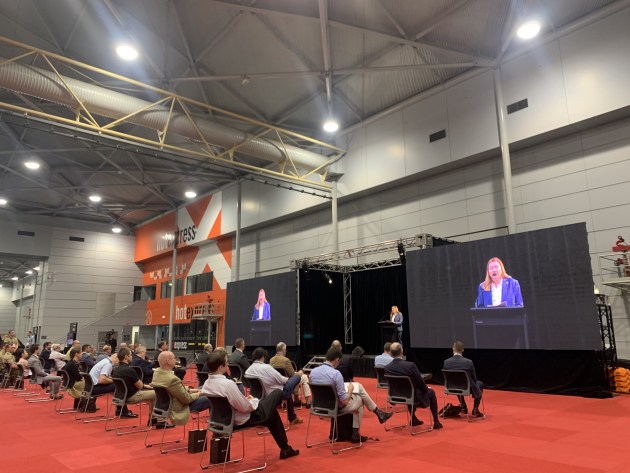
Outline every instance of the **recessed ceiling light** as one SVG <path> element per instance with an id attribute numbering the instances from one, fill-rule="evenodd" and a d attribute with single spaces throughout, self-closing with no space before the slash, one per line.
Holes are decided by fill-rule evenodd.
<path id="1" fill-rule="evenodd" d="M 25 273 L 28 275 L 32 275 L 33 273 L 33 271 L 31 270 L 27 270 Z"/>
<path id="2" fill-rule="evenodd" d="M 324 122 L 323 127 L 324 131 L 329 132 L 327 133 L 332 133 L 336 132 L 339 128 L 339 124 L 338 123 L 335 119 L 329 118 Z"/>
<path id="3" fill-rule="evenodd" d="M 196 192 L 190 190 L 185 192 L 185 196 L 190 199 L 195 198 L 197 196 Z"/>
<path id="4" fill-rule="evenodd" d="M 539 32 L 541 28 L 541 25 L 539 21 L 531 20 L 533 21 L 528 21 L 522 24 L 517 30 L 517 36 L 522 39 L 526 40 L 534 38 Z"/>
<path id="5" fill-rule="evenodd" d="M 101 201 L 102 200 L 100 196 L 98 195 L 90 195 L 89 198 L 90 201 L 97 203 Z"/>
<path id="6" fill-rule="evenodd" d="M 116 226 L 112 228 L 112 232 L 118 234 L 122 232 L 122 229 L 120 227 Z"/>
<path id="7" fill-rule="evenodd" d="M 5 199 L 3 198 L 0 198 L 0 205 L 4 206 L 5 205 L 9 202 Z"/>
<path id="8" fill-rule="evenodd" d="M 36 170 L 40 168 L 40 163 L 39 163 L 35 161 L 26 161 L 24 164 L 27 168 L 32 170 Z"/>
<path id="9" fill-rule="evenodd" d="M 2 286 L 4 285 L 0 284 L 0 288 L 4 287 Z"/>
<path id="10" fill-rule="evenodd" d="M 15 276 L 11 278 L 11 280 L 16 281 L 20 278 L 17 277 Z"/>
<path id="11" fill-rule="evenodd" d="M 130 61 L 136 59 L 138 55 L 137 49 L 132 46 L 128 44 L 121 44 L 116 47 L 116 51 L 119 57 L 125 60 Z"/>

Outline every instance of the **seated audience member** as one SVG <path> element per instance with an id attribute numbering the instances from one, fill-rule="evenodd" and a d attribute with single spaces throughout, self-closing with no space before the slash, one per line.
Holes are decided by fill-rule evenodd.
<path id="1" fill-rule="evenodd" d="M 331 345 L 326 354 L 326 361 L 321 365 L 312 370 L 310 374 L 310 380 L 312 384 L 330 384 L 334 385 L 337 392 L 339 404 L 339 414 L 353 413 L 353 429 L 351 441 L 355 443 L 363 442 L 367 441 L 367 437 L 361 436 L 360 431 L 363 415 L 363 406 L 367 407 L 367 409 L 375 414 L 382 425 L 386 421 L 394 414 L 391 412 L 387 413 L 379 409 L 361 384 L 356 382 L 348 383 L 344 383 L 341 373 L 337 370 L 342 354 L 337 348 Z"/>
<path id="2" fill-rule="evenodd" d="M 146 348 L 142 345 L 138 345 L 132 357 L 131 366 L 136 366 L 140 367 L 143 373 L 143 383 L 150 384 L 152 380 L 154 371 L 153 370 L 153 363 L 146 358 Z"/>
<path id="3" fill-rule="evenodd" d="M 107 344 L 103 346 L 103 349 L 102 353 L 97 356 L 95 360 L 95 364 L 101 361 L 106 358 L 110 358 L 112 351 L 112 347 Z"/>
<path id="4" fill-rule="evenodd" d="M 79 340 L 74 340 L 71 346 L 65 351 L 65 355 L 64 360 L 67 361 L 69 360 L 69 353 L 72 348 L 82 349 L 81 348 L 81 344 Z"/>
<path id="5" fill-rule="evenodd" d="M 80 371 L 80 364 L 81 352 L 75 348 L 70 349 L 70 358 L 63 369 L 68 374 L 68 381 L 67 392 L 74 400 L 74 409 L 79 409 L 80 403 L 80 398 L 85 386 L 85 382 Z M 93 405 L 95 403 L 91 400 L 92 406 L 88 405 L 86 412 L 95 412 L 96 410 Z"/>
<path id="6" fill-rule="evenodd" d="M 238 364 L 241 368 L 242 372 L 245 373 L 250 365 L 249 361 L 244 353 L 245 346 L 245 342 L 243 338 L 237 338 L 234 344 L 235 348 L 229 358 L 229 364 Z"/>
<path id="7" fill-rule="evenodd" d="M 5 346 L 15 345 L 16 349 L 19 344 L 19 342 L 14 330 L 9 330 L 7 334 L 2 340 L 3 341 Z"/>
<path id="8" fill-rule="evenodd" d="M 59 376 L 51 375 L 45 372 L 39 358 L 40 348 L 39 344 L 35 344 L 30 347 L 30 356 L 28 360 L 28 365 L 32 372 L 32 376 L 35 376 L 37 384 L 49 383 L 50 389 L 50 397 L 53 399 L 60 399 L 64 396 L 59 393 L 62 378 Z"/>
<path id="9" fill-rule="evenodd" d="M 80 361 L 85 363 L 89 371 L 96 363 L 95 359 L 92 355 L 92 346 L 89 344 L 84 344 L 81 348 L 82 351 L 80 357 Z M 68 351 L 68 353 L 70 360 L 72 356 Z"/>
<path id="10" fill-rule="evenodd" d="M 347 355 L 343 355 L 342 345 L 339 340 L 334 340 L 331 345 L 331 347 L 335 348 L 342 354 L 338 365 L 336 368 L 342 375 L 343 381 L 347 383 L 353 381 L 353 373 L 351 361 L 351 356 Z"/>
<path id="11" fill-rule="evenodd" d="M 28 366 L 28 361 L 29 354 L 28 350 L 24 349 L 18 349 L 15 354 L 15 358 L 17 359 L 17 363 L 22 366 L 23 370 L 23 375 L 24 379 L 30 378 L 31 374 L 31 370 Z M 24 383 L 22 383 L 22 387 L 24 387 Z"/>
<path id="12" fill-rule="evenodd" d="M 394 342 L 391 346 L 391 353 L 394 358 L 384 369 L 385 375 L 402 376 L 409 376 L 413 384 L 415 392 L 415 405 L 424 408 L 430 407 L 431 412 L 434 420 L 433 425 L 433 429 L 440 429 L 444 426 L 439 422 L 437 403 L 437 399 L 434 391 L 425 384 L 423 377 L 415 363 L 408 361 L 402 359 L 403 353 L 402 345 Z M 415 411 L 416 407 L 410 408 L 411 420 L 411 426 L 420 425 L 424 422 L 420 420 L 415 416 Z"/>
<path id="13" fill-rule="evenodd" d="M 159 353 L 168 351 L 168 343 L 165 341 L 160 341 L 158 344 L 158 352 L 156 357 L 153 362 L 153 367 L 158 369 L 159 365 L 158 363 Z M 176 366 L 173 371 L 182 381 L 186 374 L 186 370 L 180 367 Z"/>
<path id="14" fill-rule="evenodd" d="M 285 342 L 279 342 L 276 347 L 276 355 L 270 359 L 270 365 L 275 368 L 280 368 L 284 369 L 289 377 L 290 378 L 296 375 L 300 376 L 300 384 L 303 390 L 306 402 L 306 407 L 310 408 L 311 391 L 308 385 L 308 377 L 301 370 L 297 372 L 295 371 L 291 362 L 286 356 L 287 351 Z M 293 391 L 294 399 L 293 403 L 295 407 L 301 407 L 301 401 L 299 397 L 299 386 Z"/>
<path id="15" fill-rule="evenodd" d="M 66 362 L 65 356 L 61 351 L 61 345 L 56 343 L 51 345 L 51 352 L 48 358 L 53 361 L 54 365 L 53 370 L 60 370 L 64 368 Z"/>
<path id="16" fill-rule="evenodd" d="M 127 388 L 127 404 L 138 404 L 144 402 L 149 403 L 149 412 L 152 412 L 156 397 L 152 387 L 143 383 L 139 375 L 129 364 L 132 359 L 131 351 L 126 347 L 120 347 L 117 354 L 119 363 L 112 371 L 112 378 L 120 378 L 125 384 Z M 124 407 L 121 417 L 137 417 L 137 414 L 133 414 L 129 411 L 125 412 Z"/>
<path id="17" fill-rule="evenodd" d="M 479 406 L 481 401 L 484 385 L 476 376 L 476 372 L 472 360 L 463 357 L 464 347 L 462 341 L 455 341 L 452 347 L 453 352 L 453 356 L 445 360 L 443 365 L 443 369 L 448 370 L 462 370 L 467 372 L 470 382 L 471 391 L 474 401 L 473 409 L 471 413 L 472 417 L 483 417 L 483 413 L 479 412 Z M 469 413 L 464 396 L 458 396 L 462 410 L 465 414 Z"/>
<path id="18" fill-rule="evenodd" d="M 384 352 L 375 358 L 375 367 L 383 367 L 390 363 L 393 359 L 390 350 L 391 346 L 391 342 L 386 342 L 384 345 Z"/>
<path id="19" fill-rule="evenodd" d="M 201 364 L 203 365 L 201 369 L 201 371 L 207 371 L 207 367 L 206 363 L 209 355 L 213 352 L 213 348 L 212 344 L 206 344 L 202 352 L 198 354 L 196 358 L 195 363 Z"/>
<path id="20" fill-rule="evenodd" d="M 109 358 L 105 358 L 97 363 L 95 365 L 89 372 L 93 385 L 92 395 L 98 395 L 112 393 L 116 390 L 112 379 L 112 372 L 114 367 L 118 366 L 119 362 L 117 354 L 113 354 Z M 127 406 L 124 406 L 121 418 L 134 418 L 139 416 L 128 410 Z M 94 399 L 93 408 L 96 409 L 95 401 Z M 118 406 L 116 410 L 116 416 L 119 412 Z"/>
<path id="21" fill-rule="evenodd" d="M 295 450 L 289 445 L 285 431 L 277 409 L 282 400 L 282 391 L 276 389 L 263 399 L 259 400 L 251 396 L 245 397 L 238 389 L 233 381 L 225 377 L 228 367 L 227 353 L 222 350 L 213 352 L 208 358 L 207 362 L 209 370 L 209 376 L 202 389 L 203 394 L 221 396 L 226 398 L 235 412 L 235 426 L 244 427 L 252 425 L 263 425 L 268 428 L 274 440 L 280 449 L 280 459 L 286 459 L 298 455 L 300 450 Z"/>
<path id="22" fill-rule="evenodd" d="M 290 424 L 299 424 L 304 421 L 296 416 L 293 401 L 293 392 L 299 384 L 301 380 L 301 376 L 294 376 L 290 378 L 284 377 L 274 368 L 270 365 L 265 363 L 265 359 L 268 354 L 266 350 L 259 347 L 254 350 L 253 355 L 253 362 L 244 375 L 248 377 L 258 378 L 261 382 L 263 386 L 265 395 L 269 395 L 273 390 L 281 390 L 283 393 L 283 398 L 286 402 L 288 420 Z"/>
<path id="23" fill-rule="evenodd" d="M 50 360 L 51 348 L 51 342 L 45 342 L 41 350 L 40 359 L 42 362 L 43 367 L 45 371 L 50 371 L 55 364 L 55 362 Z"/>
<path id="24" fill-rule="evenodd" d="M 199 389 L 194 389 L 183 385 L 182 380 L 174 374 L 173 370 L 177 361 L 173 353 L 169 351 L 162 351 L 158 357 L 158 362 L 160 367 L 155 370 L 153 377 L 152 386 L 165 388 L 172 395 L 171 421 L 173 425 L 186 425 L 189 419 L 190 411 L 199 412 L 209 409 L 210 405 L 209 399 L 205 396 L 201 396 Z"/>
<path id="25" fill-rule="evenodd" d="M 15 354 L 17 347 L 15 344 L 5 344 L 3 349 L 0 353 L 0 362 L 2 366 L 3 371 L 6 371 L 6 365 L 10 365 L 10 385 L 13 386 L 14 385 L 19 374 L 17 362 Z"/>

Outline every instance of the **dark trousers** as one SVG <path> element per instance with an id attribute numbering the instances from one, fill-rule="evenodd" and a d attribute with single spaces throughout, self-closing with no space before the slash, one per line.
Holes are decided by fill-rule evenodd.
<path id="1" fill-rule="evenodd" d="M 113 393 L 115 391 L 115 387 L 113 383 L 108 384 L 98 384 L 94 385 L 92 391 L 92 395 L 95 396 L 109 393 Z M 90 404 L 94 407 L 96 406 L 96 401 L 94 397 L 93 405 L 91 400 Z M 128 412 L 127 406 L 123 406 L 123 412 Z M 116 413 L 118 416 L 119 410 L 117 406 Z"/>
<path id="2" fill-rule="evenodd" d="M 295 375 L 288 380 L 285 384 L 283 388 L 283 398 L 286 402 L 287 408 L 287 412 L 288 420 L 291 421 L 297 417 L 294 409 L 293 392 L 300 382 L 301 380 L 300 376 Z"/>
<path id="3" fill-rule="evenodd" d="M 288 447 L 288 442 L 282 421 L 277 410 L 277 406 L 282 402 L 283 396 L 283 391 L 278 390 L 274 390 L 261 400 L 259 401 L 258 408 L 250 414 L 250 419 L 240 427 L 247 427 L 253 425 L 263 425 L 267 427 L 279 448 L 284 449 Z"/>
<path id="4" fill-rule="evenodd" d="M 478 388 L 481 393 L 482 394 L 478 397 L 473 396 L 474 400 L 474 404 L 473 408 L 478 408 L 480 404 L 483 390 L 484 386 L 483 382 L 479 381 L 476 382 Z M 460 405 L 464 408 L 468 406 L 466 404 L 465 397 L 463 396 L 458 396 L 459 402 L 460 400 Z"/>
<path id="5" fill-rule="evenodd" d="M 433 417 L 434 421 L 439 421 L 438 409 L 437 404 L 437 400 L 435 392 L 431 389 L 429 389 L 428 392 L 429 403 L 429 407 Z M 415 415 L 415 408 L 419 405 L 416 401 L 416 406 L 413 407 L 412 412 L 412 416 Z"/>

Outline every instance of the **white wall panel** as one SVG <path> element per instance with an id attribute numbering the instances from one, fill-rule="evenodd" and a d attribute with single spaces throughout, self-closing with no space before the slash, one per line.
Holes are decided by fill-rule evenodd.
<path id="1" fill-rule="evenodd" d="M 628 50 L 630 43 L 630 9 L 626 9 L 566 36 L 559 40 L 563 62 L 563 69 L 570 122 L 575 123 L 585 119 L 630 105 L 630 90 L 627 85 L 627 79 L 630 75 L 630 57 Z"/>
<path id="2" fill-rule="evenodd" d="M 338 185 L 339 195 L 349 195 L 364 190 L 367 186 L 366 131 L 364 127 L 346 136 L 346 146 L 347 154 L 338 164 L 336 168 L 339 172 L 344 174 Z"/>
<path id="3" fill-rule="evenodd" d="M 0 213 L 1 226 L 0 224 L 0 253 L 6 253 L 27 255 L 40 256 L 48 256 L 50 251 L 51 227 L 32 224 L 16 222 L 10 218 L 2 218 Z M 36 233 L 34 237 L 16 235 L 18 230 L 31 231 Z"/>
<path id="4" fill-rule="evenodd" d="M 498 144 L 498 136 L 492 72 L 486 72 L 453 87 L 447 91 L 447 97 L 451 152 L 451 160 L 455 161 L 481 152 L 496 148 Z"/>
<path id="5" fill-rule="evenodd" d="M 17 310 L 15 306 L 12 302 L 12 287 L 0 287 L 0 332 L 5 335 L 9 330 L 16 329 L 15 325 Z"/>
<path id="6" fill-rule="evenodd" d="M 401 111 L 388 116 L 381 120 L 366 127 L 366 159 L 368 164 L 367 169 L 367 187 L 372 187 L 405 177 L 405 150 L 403 134 L 403 115 Z"/>
<path id="7" fill-rule="evenodd" d="M 524 99 L 528 99 L 528 107 L 508 115 L 506 109 L 506 123 L 509 141 L 514 142 L 540 134 L 569 124 L 567 106 L 564 88 L 562 65 L 559 46 L 557 42 L 553 42 L 503 64 L 501 68 L 501 84 L 505 108 L 510 104 Z"/>
<path id="8" fill-rule="evenodd" d="M 446 99 L 446 93 L 442 92 L 412 105 L 403 111 L 403 122 L 405 150 L 405 159 L 406 175 L 410 175 L 433 168 L 451 161 L 450 148 L 450 131 L 448 127 L 448 119 Z M 446 138 L 431 143 L 429 139 L 430 135 L 444 129 L 446 132 Z"/>

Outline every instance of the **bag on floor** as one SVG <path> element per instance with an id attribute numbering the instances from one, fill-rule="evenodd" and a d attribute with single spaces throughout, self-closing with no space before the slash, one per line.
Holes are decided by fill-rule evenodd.
<path id="1" fill-rule="evenodd" d="M 457 405 L 457 406 L 450 404 L 452 403 L 448 403 L 439 411 L 439 415 L 444 418 L 460 417 L 459 416 L 462 410 L 461 406 Z"/>
<path id="2" fill-rule="evenodd" d="M 207 449 L 207 444 L 204 446 L 205 442 L 207 433 L 207 429 L 198 429 L 194 430 L 190 430 L 188 434 L 188 453 L 199 453 Z"/>
<path id="3" fill-rule="evenodd" d="M 353 418 L 352 414 L 345 414 L 338 417 L 337 420 L 337 441 L 350 441 L 352 436 L 353 424 Z M 333 438 L 334 419 L 331 419 L 331 424 L 330 428 L 329 439 Z"/>
<path id="4" fill-rule="evenodd" d="M 229 437 L 221 436 L 215 436 L 214 433 L 210 441 L 210 464 L 218 464 L 223 463 L 230 460 L 230 452 L 228 446 Z"/>

